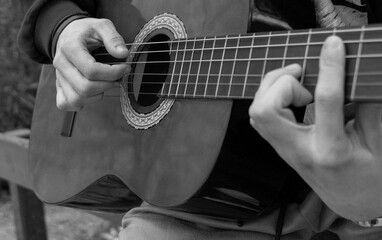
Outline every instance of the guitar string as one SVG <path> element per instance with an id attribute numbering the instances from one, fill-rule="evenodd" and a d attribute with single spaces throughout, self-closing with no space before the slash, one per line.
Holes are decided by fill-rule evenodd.
<path id="1" fill-rule="evenodd" d="M 198 83 L 200 84 L 192 83 L 188 83 L 189 87 L 194 85 L 194 91 L 199 88 L 207 89 L 209 87 L 214 86 L 219 84 L 215 83 L 209 82 L 208 84 L 204 83 Z M 382 83 L 364 83 L 360 82 L 362 83 L 357 83 L 357 87 L 382 87 Z M 239 83 L 224 83 L 220 82 L 219 86 L 226 86 L 243 87 L 244 85 L 245 84 Z M 309 83 L 304 83 L 303 86 L 307 88 L 314 87 L 317 85 L 317 82 L 311 82 Z M 129 84 L 130 83 L 126 83 L 122 82 L 123 83 L 115 83 L 113 87 L 111 87 L 115 89 L 117 88 L 121 88 L 121 86 Z M 255 83 L 247 83 L 246 86 L 251 87 L 256 87 L 260 86 L 260 85 L 259 81 Z M 151 83 L 145 82 L 141 84 L 143 85 L 147 84 L 154 85 L 166 85 L 166 83 L 161 83 L 153 82 Z M 142 92 L 139 94 L 148 95 L 158 95 L 158 92 Z M 347 82 L 343 85 L 346 87 L 352 87 L 354 86 L 351 82 Z M 318 74 L 310 74 L 310 75 L 306 77 L 313 77 L 317 78 Z M 174 83 L 174 85 L 185 85 L 185 83 Z M 131 91 L 126 91 L 126 93 L 130 94 L 135 92 Z M 382 76 L 382 71 L 381 73 L 380 73 L 374 76 Z M 363 74 L 361 75 L 366 75 L 368 76 L 373 75 L 369 73 L 367 74 Z M 187 90 L 185 87 L 185 92 L 186 94 Z M 347 75 L 352 77 L 352 74 Z M 181 94 L 174 94 L 177 95 L 183 95 Z M 165 96 L 169 94 L 167 94 L 162 95 Z M 189 94 L 192 95 L 194 94 Z M 202 96 L 204 95 L 199 95 Z M 213 96 L 215 95 L 210 95 Z"/>
<path id="2" fill-rule="evenodd" d="M 139 95 L 144 95 L 157 96 L 167 98 L 198 98 L 202 97 L 209 98 L 234 98 L 232 97 L 240 98 L 244 97 L 245 98 L 252 98 L 254 97 L 254 93 L 256 92 L 258 88 L 256 88 L 255 91 L 247 91 L 247 95 L 242 96 L 241 90 L 239 91 L 238 95 L 233 95 L 232 93 L 228 94 L 228 92 L 228 89 L 227 91 L 221 90 L 221 91 L 220 94 L 205 94 L 187 93 L 191 91 L 185 89 L 185 93 L 171 93 L 162 95 L 157 92 L 140 92 Z M 106 92 L 104 94 L 105 97 L 120 97 L 120 95 L 110 95 L 110 93 Z M 304 84 L 305 87 L 310 88 L 314 88 L 317 84 Z M 127 91 L 123 93 L 131 94 L 135 94 L 135 92 L 131 91 Z M 252 84 L 252 87 L 258 87 L 261 85 L 259 84 Z M 204 88 L 198 88 L 199 90 L 204 91 Z M 351 84 L 346 84 L 346 86 L 351 86 Z M 369 97 L 368 93 L 367 95 L 364 95 L 365 97 Z M 227 93 L 227 94 L 222 94 L 221 92 L 223 92 Z M 382 95 L 377 97 L 382 98 Z M 359 97 L 364 96 L 362 95 L 361 95 L 357 97 Z M 197 89 L 197 86 L 195 86 L 195 89 Z"/>
<path id="3" fill-rule="evenodd" d="M 199 87 L 207 86 L 205 87 L 212 86 L 229 86 L 229 85 L 242 87 L 243 86 L 260 86 L 260 83 L 249 83 L 245 84 L 241 83 L 219 83 L 221 84 L 213 83 L 207 83 L 209 84 L 203 83 L 198 83 L 200 84 L 192 83 L 188 83 L 188 85 L 193 86 L 201 86 Z M 359 87 L 382 87 L 382 83 L 357 83 L 356 86 Z M 152 86 L 158 85 L 163 86 L 169 86 L 170 84 L 154 82 L 152 83 L 147 82 L 140 84 L 143 85 L 148 85 Z M 130 84 L 131 83 L 115 83 L 112 88 L 119 88 L 122 86 L 126 86 Z M 315 82 L 311 83 L 307 83 L 301 84 L 305 87 L 309 87 L 313 86 L 313 87 L 317 85 L 317 84 L 318 83 Z M 345 83 L 344 86 L 347 87 L 351 86 L 349 87 L 355 86 L 351 83 Z M 186 85 L 186 83 L 175 83 L 172 85 Z M 378 76 L 382 76 L 382 75 L 378 75 Z"/>
<path id="4" fill-rule="evenodd" d="M 247 35 L 241 36 L 227 36 L 229 35 L 218 37 L 217 40 L 223 40 L 227 37 L 229 40 L 236 39 L 243 39 L 255 37 L 261 38 L 259 37 L 268 37 L 271 35 L 274 37 L 292 36 L 296 36 L 307 35 L 307 32 L 298 31 L 294 32 L 289 31 L 287 32 L 281 32 L 279 33 L 275 32 L 271 32 L 255 33 Z M 325 34 L 332 34 L 334 29 L 336 29 L 336 34 L 347 33 L 360 33 L 360 31 L 369 32 L 382 30 L 382 26 L 378 25 L 374 26 L 373 25 L 369 25 L 363 29 L 361 27 L 355 28 L 343 28 L 345 29 L 338 28 L 328 29 L 330 30 L 325 29 L 321 30 L 322 29 L 313 29 L 311 35 Z M 143 46 L 155 44 L 160 43 L 173 42 L 182 43 L 186 43 L 190 41 L 203 41 L 206 39 L 200 38 L 193 38 L 191 39 L 175 39 L 170 41 L 156 42 L 133 43 L 124 44 L 127 46 L 132 46 L 136 45 Z M 208 38 L 207 40 L 213 40 Z"/>
<path id="5" fill-rule="evenodd" d="M 346 72 L 345 76 L 351 76 L 358 75 L 362 77 L 363 76 L 382 76 L 382 71 L 374 71 L 370 72 L 361 72 L 356 74 L 353 72 Z M 169 74 L 161 73 L 144 73 L 140 74 L 129 74 L 126 76 L 166 76 Z M 191 73 L 192 74 L 184 73 L 177 73 L 179 74 L 174 74 L 174 76 L 179 76 L 179 78 L 183 77 L 192 76 L 196 76 L 207 77 L 208 75 L 209 74 L 203 73 L 205 74 Z M 214 73 L 209 75 L 210 77 L 220 77 L 218 76 L 225 77 L 230 77 L 233 75 L 231 74 L 224 74 Z M 261 78 L 265 75 L 261 74 L 258 74 L 254 73 L 253 74 L 249 74 L 248 73 L 248 77 L 252 77 L 254 78 L 256 77 Z M 242 73 L 234 73 L 233 76 L 236 77 L 246 77 L 247 75 Z M 314 77 L 318 77 L 318 74 L 314 74 L 313 73 L 309 74 L 305 74 L 305 77 L 311 78 Z M 147 82 L 150 83 L 158 83 L 156 82 Z"/>
<path id="6" fill-rule="evenodd" d="M 172 42 L 180 44 L 179 43 L 183 42 L 188 43 L 186 42 L 193 41 L 195 45 L 196 40 L 197 41 L 204 41 L 205 43 L 206 38 L 202 39 L 190 39 L 174 41 Z M 229 38 L 232 39 L 236 39 L 250 38 L 259 37 L 268 37 L 265 35 L 258 35 L 258 37 L 255 33 L 254 35 L 234 37 Z M 295 57 L 293 58 L 288 57 L 290 58 L 284 59 L 286 58 L 277 59 L 273 58 L 273 59 L 266 58 L 268 59 L 256 59 L 259 60 L 263 60 L 267 61 L 274 60 L 284 60 L 282 61 L 291 60 L 295 60 L 299 59 Z M 229 59 L 225 59 L 215 60 L 218 61 L 245 61 L 256 60 L 254 59 L 251 58 L 247 59 L 235 59 L 231 60 Z M 288 34 L 273 34 L 273 36 L 280 36 L 284 35 L 290 37 L 288 36 L 299 35 L 306 35 L 306 33 L 292 33 L 291 35 L 289 31 Z M 279 44 L 269 45 L 268 43 L 267 48 L 271 47 L 292 46 L 293 44 Z M 362 58 L 368 57 L 366 58 L 373 57 L 382 57 L 375 54 L 373 55 L 371 54 L 367 55 L 361 55 L 355 56 L 355 58 L 360 57 Z M 295 45 L 303 45 L 306 47 L 312 45 L 322 44 L 323 43 L 316 42 L 315 43 L 305 44 L 307 43 L 302 43 L 294 44 Z M 339 30 L 336 32 L 359 32 L 359 30 L 355 29 L 346 29 L 343 31 Z M 239 48 L 251 48 L 260 47 L 262 46 L 239 46 Z M 376 42 L 378 41 L 374 39 L 372 40 L 364 40 L 364 42 L 368 43 Z M 318 32 L 313 32 L 309 34 L 322 34 L 326 31 L 316 31 Z M 197 49 L 187 50 L 185 44 L 185 49 L 183 50 L 179 50 L 185 52 L 190 51 L 194 51 Z M 350 41 L 349 42 L 348 40 L 343 42 L 348 43 L 356 43 L 360 44 L 360 42 Z M 215 83 L 208 83 L 204 85 L 208 88 L 208 85 L 215 85 Z M 155 43 L 152 42 L 148 44 L 162 44 L 165 42 L 161 42 Z M 157 52 L 165 52 L 167 53 L 171 51 L 153 51 L 150 53 Z M 369 31 L 373 30 L 372 28 L 368 28 L 366 29 L 362 29 L 365 31 Z M 159 62 L 174 62 L 176 63 L 178 61 L 156 61 Z M 219 50 L 219 48 L 213 47 L 211 50 Z M 353 56 L 347 56 L 346 59 L 354 58 Z M 318 57 L 311 57 L 308 59 L 318 59 Z M 180 83 L 182 82 L 178 83 L 177 82 L 178 86 L 182 84 L 188 84 L 186 83 Z M 144 93 L 147 94 L 153 94 L 157 95 L 159 93 Z M 368 76 L 373 75 L 373 73 L 367 73 Z M 163 85 L 163 83 L 150 83 L 153 84 L 159 84 Z M 327 33 L 332 33 L 332 31 L 327 31 Z M 189 60 L 188 62 L 194 62 L 193 60 Z M 151 84 L 146 82 L 144 83 L 141 84 Z M 232 48 L 237 50 L 238 47 L 237 47 Z M 108 63 L 111 64 L 116 64 L 116 62 L 112 63 Z M 220 48 L 225 50 L 228 48 Z M 179 73 L 179 77 L 183 76 Z M 140 44 L 141 46 L 146 44 L 142 43 L 144 44 Z M 159 74 L 154 74 L 150 73 L 153 75 L 157 75 Z M 218 97 L 216 96 L 210 95 L 213 97 Z M 207 60 L 200 60 L 203 61 L 209 61 Z M 272 33 L 272 31 L 269 35 L 269 37 Z M 184 54 L 183 58 L 184 58 L 186 54 Z M 301 58 L 305 60 L 307 58 Z M 134 62 L 138 64 L 140 62 Z M 146 62 L 141 62 L 142 63 L 148 63 Z M 205 49 L 203 50 L 207 50 L 209 49 Z M 304 77 L 308 77 L 310 76 L 306 76 Z M 133 63 L 132 61 L 130 64 Z M 216 36 L 215 39 L 217 39 Z M 143 75 L 145 75 L 144 72 Z M 229 84 L 232 85 L 232 83 Z M 131 46 L 133 45 L 132 43 Z M 106 52 L 105 55 L 107 54 Z M 100 55 L 95 55 L 98 56 Z M 154 62 L 149 62 L 152 63 Z M 183 62 L 182 65 L 183 67 Z M 189 76 L 191 75 L 186 75 Z M 206 93 L 204 96 L 205 97 Z"/>
<path id="7" fill-rule="evenodd" d="M 304 47 L 319 46 L 323 45 L 324 42 L 300 42 L 298 43 L 287 43 L 260 45 L 251 45 L 228 47 L 219 47 L 201 48 L 197 48 L 178 50 L 161 50 L 147 51 L 129 52 L 129 54 L 149 54 L 162 53 L 183 52 L 185 53 L 193 51 L 207 51 L 222 50 L 224 51 L 229 50 L 257 48 L 269 48 L 292 47 L 297 47 L 302 46 Z M 357 40 L 343 40 L 344 44 L 353 44 L 376 43 L 380 43 L 382 42 L 382 38 L 376 38 L 374 39 L 365 39 L 361 41 Z M 108 53 L 98 53 L 94 54 L 92 55 L 94 56 L 112 56 Z M 159 42 L 156 44 L 160 44 L 163 42 Z"/>
<path id="8" fill-rule="evenodd" d="M 308 60 L 319 60 L 320 56 L 310 56 L 306 57 L 268 57 L 270 58 L 263 57 L 253 58 L 223 59 L 199 59 L 201 60 L 195 59 L 185 60 L 184 63 L 188 63 L 219 62 L 224 62 L 247 61 L 283 61 L 285 58 L 285 61 L 289 61 Z M 121 62 L 104 62 L 104 64 L 114 65 L 121 64 L 165 64 L 178 63 L 182 63 L 182 61 L 173 60 L 167 61 L 162 60 L 164 61 L 143 61 Z M 363 54 L 359 55 L 347 55 L 345 56 L 346 60 L 355 59 L 360 58 L 360 60 L 370 58 L 382 58 L 382 54 Z"/>
<path id="9" fill-rule="evenodd" d="M 214 86 L 218 87 L 217 83 L 209 82 L 208 84 L 204 83 L 199 83 L 199 84 L 190 82 L 192 83 L 188 83 L 189 87 L 194 85 L 193 91 L 194 89 L 194 94 L 189 95 L 196 95 L 197 89 L 200 88 L 206 89 L 209 87 Z M 357 83 L 357 87 L 382 87 L 382 83 L 364 83 L 360 82 L 362 83 Z M 218 86 L 224 87 L 232 86 L 237 87 L 242 87 L 245 85 L 241 83 L 226 83 L 222 82 Z M 382 76 L 382 71 L 380 72 L 357 74 L 360 76 Z M 144 82 L 140 85 L 162 85 L 160 86 L 166 85 L 166 83 L 150 82 Z M 316 82 L 310 83 L 304 83 L 303 86 L 307 88 L 314 87 L 318 84 Z M 130 83 L 120 82 L 115 84 L 114 89 L 122 87 Z M 256 87 L 260 86 L 260 83 L 247 83 L 246 86 L 251 87 Z M 158 92 L 142 92 L 139 94 L 148 95 L 158 95 Z M 305 78 L 317 78 L 319 74 L 308 74 Z M 346 87 L 354 87 L 353 83 L 347 82 L 343 85 Z M 177 83 L 172 83 L 175 85 L 186 85 L 186 83 L 179 82 Z M 183 95 L 186 96 L 187 90 L 185 87 Z M 126 91 L 127 94 L 131 94 L 135 92 L 132 91 Z M 352 76 L 356 74 L 347 74 L 347 76 Z M 165 94 L 162 96 L 171 95 L 171 93 Z M 215 94 L 209 96 L 219 96 Z M 174 94 L 178 96 L 183 94 L 181 94 Z M 202 96 L 204 95 L 199 95 Z"/>
<path id="10" fill-rule="evenodd" d="M 203 88 L 198 88 L 195 85 L 195 89 L 196 89 L 198 89 L 195 93 L 190 93 L 190 90 L 195 90 L 193 89 L 185 89 L 184 93 L 180 92 L 181 93 L 171 93 L 162 95 L 157 92 L 140 92 L 139 95 L 150 96 L 156 96 L 162 98 L 199 98 L 203 97 L 208 98 L 234 98 L 232 97 L 241 98 L 253 98 L 255 93 L 257 90 L 259 85 L 258 84 L 256 85 L 252 85 L 252 87 L 256 87 L 256 89 L 251 91 L 251 90 L 246 91 L 246 94 L 243 95 L 241 90 L 239 88 L 237 96 L 232 94 L 233 93 L 228 94 L 228 90 L 220 90 L 218 94 L 207 94 L 203 95 L 201 94 L 197 94 L 197 92 L 203 91 L 205 89 Z M 105 92 L 104 95 L 106 97 L 121 97 L 120 94 L 115 95 L 111 95 L 111 93 L 109 92 Z M 309 84 L 307 85 L 303 85 L 307 88 L 311 88 L 313 92 L 313 88 L 317 85 L 313 84 Z M 365 98 L 370 97 L 369 94 L 365 94 L 367 95 L 360 95 L 355 97 L 360 97 L 364 96 Z M 135 94 L 135 93 L 131 91 L 127 91 L 123 93 L 130 94 Z M 382 96 L 377 96 L 378 98 L 382 98 Z M 355 98 L 354 95 L 353 98 Z M 350 98 L 350 93 L 349 96 Z"/>

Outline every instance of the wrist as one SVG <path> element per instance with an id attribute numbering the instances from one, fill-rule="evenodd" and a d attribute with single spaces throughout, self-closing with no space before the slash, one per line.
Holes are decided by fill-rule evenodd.
<path id="1" fill-rule="evenodd" d="M 76 20 L 77 20 L 89 17 L 89 15 L 85 13 L 81 12 L 83 13 L 75 13 L 70 15 L 63 19 L 62 20 L 59 24 L 56 25 L 56 27 L 52 33 L 50 47 L 50 51 L 52 58 L 54 58 L 56 51 L 57 43 L 60 35 L 67 25 Z"/>
<path id="2" fill-rule="evenodd" d="M 87 12 L 83 11 L 77 4 L 72 1 L 66 0 L 62 0 L 58 1 L 52 1 L 46 4 L 40 11 L 37 19 L 35 28 L 34 33 L 34 40 L 36 48 L 39 52 L 47 57 L 51 60 L 53 59 L 52 50 L 53 37 L 55 33 L 64 22 L 73 16 L 79 15 L 84 16 L 88 16 Z"/>

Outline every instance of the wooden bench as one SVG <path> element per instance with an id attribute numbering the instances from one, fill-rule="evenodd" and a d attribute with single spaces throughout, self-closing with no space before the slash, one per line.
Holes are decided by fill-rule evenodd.
<path id="1" fill-rule="evenodd" d="M 0 178 L 8 181 L 9 183 L 15 218 L 16 235 L 18 240 L 48 240 L 45 220 L 44 205 L 36 196 L 32 190 L 31 179 L 28 169 L 28 150 L 29 140 L 28 140 L 30 131 L 27 129 L 21 129 L 4 133 L 0 133 Z M 119 226 L 122 216 L 117 214 L 110 214 L 94 212 L 89 212 L 95 215 L 111 222 L 115 226 Z"/>
<path id="2" fill-rule="evenodd" d="M 28 158 L 29 130 L 24 129 L 0 133 L 0 178 L 9 181 L 11 193 L 11 197 L 14 207 L 17 240 L 48 240 L 45 221 L 45 216 L 43 204 L 35 195 L 32 190 L 31 182 L 31 178 L 28 171 Z M 116 224 L 120 222 L 122 215 L 107 214 L 92 212 L 91 213 L 108 220 Z M 337 236 L 329 232 L 324 232 L 313 237 L 311 240 L 338 240 Z"/>
<path id="3" fill-rule="evenodd" d="M 14 208 L 15 220 L 17 239 L 20 240 L 46 240 L 47 238 L 43 204 L 39 201 L 31 190 L 31 183 L 27 165 L 28 144 L 29 130 L 22 130 L 12 131 L 4 133 L 0 133 L 0 177 L 8 181 L 10 186 L 11 196 Z"/>

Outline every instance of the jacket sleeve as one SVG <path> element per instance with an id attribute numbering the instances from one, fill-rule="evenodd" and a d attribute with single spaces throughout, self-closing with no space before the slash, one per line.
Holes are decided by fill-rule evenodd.
<path id="1" fill-rule="evenodd" d="M 382 21 L 382 2 L 379 0 L 368 0 L 367 2 L 369 21 L 371 23 L 381 23 Z"/>
<path id="2" fill-rule="evenodd" d="M 36 0 L 26 14 L 18 35 L 18 42 L 20 49 L 28 55 L 32 59 L 41 63 L 52 63 L 52 45 L 54 36 L 56 32 L 62 30 L 62 25 L 67 24 L 71 21 L 82 17 L 95 15 L 95 0 Z"/>

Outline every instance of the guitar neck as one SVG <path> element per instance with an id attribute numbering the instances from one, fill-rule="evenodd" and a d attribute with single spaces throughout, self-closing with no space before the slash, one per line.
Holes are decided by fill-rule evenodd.
<path id="1" fill-rule="evenodd" d="M 162 97 L 177 98 L 245 99 L 252 99 L 259 86 L 261 80 L 267 72 L 294 63 L 301 64 L 303 72 L 300 83 L 313 93 L 317 81 L 320 51 L 324 40 L 331 35 L 337 35 L 342 38 L 346 46 L 346 70 L 345 99 L 353 101 L 382 101 L 382 70 L 382 25 L 371 25 L 359 27 L 332 29 L 321 29 L 299 30 L 276 32 L 269 32 L 232 36 L 185 39 L 178 39 L 170 42 L 170 49 L 171 61 L 169 74 L 160 94 Z"/>

